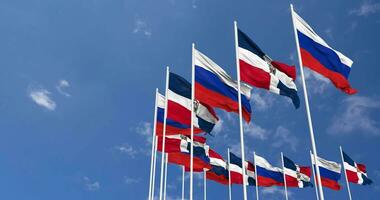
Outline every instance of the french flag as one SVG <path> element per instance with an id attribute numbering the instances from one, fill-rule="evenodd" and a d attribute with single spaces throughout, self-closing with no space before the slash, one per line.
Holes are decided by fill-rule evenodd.
<path id="1" fill-rule="evenodd" d="M 282 169 L 277 167 L 273 167 L 266 159 L 257 155 L 255 155 L 254 159 L 257 171 L 258 186 L 270 187 L 271 186 L 284 186 L 283 171 Z"/>
<path id="2" fill-rule="evenodd" d="M 238 87 L 237 82 L 230 77 L 224 70 L 209 58 L 203 54 L 199 51 L 195 49 L 194 51 L 195 67 L 195 98 L 200 101 L 205 103 L 213 107 L 216 107 L 224 110 L 228 112 L 232 112 L 239 113 L 238 98 Z M 251 108 L 249 100 L 251 95 L 250 90 L 252 89 L 248 86 L 242 83 L 241 88 L 242 111 L 244 119 L 249 122 L 251 118 Z"/>
<path id="3" fill-rule="evenodd" d="M 321 178 L 322 186 L 329 188 L 333 190 L 339 190 L 342 188 L 341 187 L 338 182 L 341 177 L 341 165 L 338 163 L 331 161 L 329 161 L 319 157 L 317 157 L 317 160 L 319 168 Z M 314 167 L 315 167 L 314 157 L 315 156 L 311 155 L 311 159 Z"/>
<path id="4" fill-rule="evenodd" d="M 221 155 L 220 155 L 216 152 L 214 150 L 210 149 L 209 152 L 209 156 L 211 168 L 206 174 L 207 179 L 209 179 L 222 184 L 226 185 L 229 183 L 229 179 L 227 167 L 227 164 Z"/>
<path id="5" fill-rule="evenodd" d="M 342 151 L 343 154 L 344 166 L 345 171 L 348 181 L 352 183 L 363 185 L 368 185 L 372 183 L 372 180 L 369 179 L 367 175 L 366 166 L 363 164 L 357 163 L 349 157 L 346 153 Z"/>
<path id="6" fill-rule="evenodd" d="M 242 163 L 242 159 L 237 156 L 231 152 L 230 153 L 230 162 L 228 166 L 229 168 L 230 174 L 231 184 L 243 184 L 243 176 Z M 250 162 L 246 161 L 245 164 L 246 173 L 244 173 L 244 177 L 245 177 L 247 181 L 246 180 L 247 185 L 251 186 L 255 186 L 256 185 L 255 178 L 255 170 L 254 165 Z"/>
<path id="7" fill-rule="evenodd" d="M 261 50 L 245 33 L 238 29 L 238 53 L 240 68 L 240 74 L 241 80 L 253 86 L 271 91 L 273 93 L 289 97 L 292 101 L 295 107 L 299 109 L 300 103 L 299 97 L 297 92 L 297 88 L 294 81 L 296 78 L 296 70 L 294 66 L 290 66 L 280 62 L 274 61 Z"/>
<path id="8" fill-rule="evenodd" d="M 358 91 L 351 87 L 348 79 L 353 61 L 349 58 L 344 55 L 340 52 L 330 47 L 312 28 L 309 24 L 300 17 L 297 13 L 293 12 L 293 19 L 297 32 L 302 62 L 304 66 L 309 68 L 314 71 L 329 79 L 337 88 L 341 90 L 347 94 L 354 94 Z"/>
<path id="9" fill-rule="evenodd" d="M 311 182 L 311 167 L 305 166 L 300 166 L 296 164 L 291 160 L 283 155 L 284 165 L 284 171 L 286 182 L 287 187 L 294 187 L 303 188 L 309 186 L 313 186 Z"/>

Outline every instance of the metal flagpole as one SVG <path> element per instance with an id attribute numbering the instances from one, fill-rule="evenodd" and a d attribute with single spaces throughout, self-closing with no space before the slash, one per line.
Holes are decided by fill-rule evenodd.
<path id="1" fill-rule="evenodd" d="M 194 57 L 195 45 L 196 44 L 192 43 L 192 74 L 191 87 L 192 85 L 191 92 L 191 134 L 191 140 L 190 159 L 190 200 L 193 200 L 193 148 L 194 142 L 193 144 L 194 134 L 194 105 L 195 89 L 194 85 L 195 81 L 195 76 Z"/>
<path id="2" fill-rule="evenodd" d="M 185 166 L 182 166 L 182 200 L 184 200 L 184 195 L 185 189 L 184 189 L 185 175 Z"/>
<path id="3" fill-rule="evenodd" d="M 163 190 L 163 185 L 164 171 L 164 167 L 165 159 L 164 161 L 165 155 L 165 147 L 166 129 L 166 121 L 168 109 L 167 107 L 168 103 L 168 94 L 169 76 L 169 67 L 167 67 L 166 72 L 166 77 L 165 96 L 165 106 L 164 115 L 163 132 L 162 147 L 161 160 L 161 164 L 160 189 L 159 200 L 162 200 L 163 194 L 162 196 Z"/>
<path id="4" fill-rule="evenodd" d="M 158 136 L 155 136 L 155 147 L 154 154 L 153 169 L 152 185 L 152 187 L 151 200 L 155 199 L 154 198 L 155 184 L 156 168 L 157 152 Z M 156 129 L 155 126 L 154 129 Z M 155 130 L 154 132 L 156 132 Z"/>
<path id="5" fill-rule="evenodd" d="M 346 183 L 347 187 L 348 195 L 349 195 L 349 199 L 352 200 L 351 192 L 350 189 L 348 180 L 345 167 L 344 162 L 344 160 L 342 148 L 340 145 L 340 151 L 342 162 L 344 172 L 345 176 Z"/>
<path id="6" fill-rule="evenodd" d="M 152 136 L 152 142 L 151 159 L 150 171 L 149 188 L 149 195 L 148 199 L 151 199 L 152 193 L 152 189 L 153 185 L 152 180 L 154 175 L 153 174 L 153 164 L 155 151 L 155 137 L 156 133 L 155 126 L 156 128 L 157 111 L 157 104 L 158 88 L 156 88 L 155 95 L 155 102 L 154 115 L 154 119 L 153 124 L 154 124 Z"/>
<path id="7" fill-rule="evenodd" d="M 294 34 L 296 42 L 298 57 L 299 62 L 299 66 L 301 73 L 301 78 L 303 85 L 304 96 L 308 121 L 309 128 L 311 141 L 314 159 L 316 166 L 316 171 L 318 182 L 321 183 L 320 177 L 320 173 L 317 160 L 317 151 L 314 136 L 313 128 L 310 110 L 309 105 L 307 89 L 304 76 L 303 66 L 300 52 L 300 48 L 298 38 L 294 21 L 294 13 L 293 6 L 294 5 L 290 4 L 292 20 L 293 24 Z M 317 185 L 317 186 L 319 190 L 319 195 L 321 200 L 324 200 L 323 190 L 321 184 Z"/>
<path id="8" fill-rule="evenodd" d="M 232 196 L 231 185 L 231 180 L 230 165 L 230 150 L 228 147 L 228 166 L 227 164 L 228 170 L 228 178 L 229 184 L 228 182 L 229 188 L 229 200 L 232 200 Z"/>
<path id="9" fill-rule="evenodd" d="M 165 153 L 165 172 L 164 187 L 164 195 L 163 199 L 166 200 L 167 194 L 166 196 L 167 182 L 167 177 L 168 161 L 168 153 Z"/>
<path id="10" fill-rule="evenodd" d="M 314 168 L 315 170 L 313 163 L 313 162 L 311 159 L 312 165 L 312 171 L 314 180 L 315 188 L 315 189 L 317 200 L 319 200 L 318 189 L 316 177 L 315 171 Z M 313 159 L 312 156 L 311 150 L 310 152 L 309 150 L 310 156 L 310 158 Z"/>
<path id="11" fill-rule="evenodd" d="M 288 200 L 287 186 L 286 179 L 285 171 L 284 162 L 283 152 L 281 152 L 282 167 L 283 171 L 284 186 L 285 190 L 285 199 Z"/>
<path id="12" fill-rule="evenodd" d="M 243 190 L 244 200 L 247 200 L 247 186 L 246 181 L 247 181 L 244 176 L 246 171 L 245 166 L 245 157 L 244 144 L 244 140 L 242 112 L 241 93 L 240 73 L 239 55 L 238 42 L 237 22 L 235 21 L 234 20 L 234 24 L 235 44 L 236 63 L 237 71 L 237 75 L 238 91 L 238 95 L 239 113 L 239 117 L 240 133 L 241 153 L 242 158 L 243 184 Z"/>
<path id="13" fill-rule="evenodd" d="M 259 186 L 257 173 L 256 160 L 256 155 L 254 151 L 254 161 L 255 175 L 256 193 L 256 200 L 259 200 L 259 194 L 258 189 L 259 191 L 259 187 L 258 184 Z"/>
<path id="14" fill-rule="evenodd" d="M 208 199 L 207 198 L 207 180 L 206 173 L 206 169 L 204 169 L 204 200 Z"/>

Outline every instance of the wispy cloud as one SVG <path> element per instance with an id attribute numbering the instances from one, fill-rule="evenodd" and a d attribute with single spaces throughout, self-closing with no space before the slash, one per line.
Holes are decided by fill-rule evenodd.
<path id="1" fill-rule="evenodd" d="M 276 130 L 273 137 L 274 138 L 273 141 L 272 146 L 278 148 L 285 146 L 290 147 L 291 150 L 295 152 L 299 141 L 298 140 L 293 134 L 291 134 L 290 130 L 282 126 L 278 126 Z"/>
<path id="2" fill-rule="evenodd" d="M 41 88 L 39 89 L 30 89 L 29 93 L 29 97 L 38 105 L 43 107 L 51 111 L 54 111 L 56 108 L 56 103 L 51 99 L 50 94 L 51 94 L 48 90 Z"/>
<path id="3" fill-rule="evenodd" d="M 254 123 L 250 123 L 248 124 L 244 124 L 244 133 L 251 137 L 262 140 L 266 140 L 268 137 L 270 133 L 271 132 L 259 126 Z"/>
<path id="4" fill-rule="evenodd" d="M 192 0 L 192 8 L 195 9 L 198 7 L 197 4 L 197 0 Z"/>
<path id="5" fill-rule="evenodd" d="M 89 177 L 85 176 L 84 175 L 83 179 L 85 187 L 86 190 L 91 191 L 96 191 L 100 189 L 100 183 L 97 181 L 92 181 Z"/>
<path id="6" fill-rule="evenodd" d="M 130 157 L 132 158 L 136 158 L 135 157 L 138 152 L 134 147 L 128 144 L 124 144 L 116 146 L 114 148 L 121 153 L 126 154 Z"/>
<path id="7" fill-rule="evenodd" d="M 56 87 L 57 91 L 62 95 L 68 97 L 72 96 L 71 95 L 63 90 L 65 90 L 65 89 L 70 87 L 70 85 L 68 81 L 66 80 L 60 80 L 57 86 Z"/>
<path id="8" fill-rule="evenodd" d="M 350 10 L 349 13 L 350 14 L 360 16 L 367 16 L 373 14 L 374 14 L 380 11 L 380 3 L 376 2 L 377 3 L 373 3 L 370 1 L 362 1 L 362 2 L 358 8 Z"/>
<path id="9" fill-rule="evenodd" d="M 310 91 L 315 94 L 323 94 L 326 90 L 328 87 L 331 81 L 321 75 L 306 68 L 304 68 L 304 74 L 305 78 L 307 81 L 306 85 L 308 86 L 309 91 Z M 301 86 L 301 78 L 298 78 L 299 83 Z"/>
<path id="10" fill-rule="evenodd" d="M 284 196 L 285 194 L 285 192 L 283 188 L 275 187 L 264 187 L 260 190 L 263 195 L 280 195 Z M 292 196 L 292 194 L 288 189 L 288 196 Z"/>
<path id="11" fill-rule="evenodd" d="M 132 32 L 135 34 L 139 34 L 138 33 L 142 34 L 147 37 L 148 37 L 148 38 L 152 36 L 152 33 L 150 29 L 145 21 L 141 19 L 136 19 L 134 23 L 135 23 L 134 27 Z"/>
<path id="12" fill-rule="evenodd" d="M 124 180 L 125 183 L 128 184 L 135 184 L 140 183 L 142 179 L 140 178 L 125 177 Z"/>
<path id="13" fill-rule="evenodd" d="M 152 123 L 148 122 L 142 122 L 136 127 L 135 132 L 146 138 L 147 145 L 150 145 L 152 143 L 153 127 Z"/>
<path id="14" fill-rule="evenodd" d="M 380 133 L 379 123 L 371 117 L 371 113 L 372 114 L 380 109 L 380 101 L 368 97 L 360 96 L 351 96 L 343 100 L 343 105 L 339 112 L 339 114 L 333 117 L 333 120 L 328 130 L 329 133 L 338 135 L 339 134 L 345 134 L 350 133 L 354 131 L 358 131 L 362 134 L 365 133 L 375 135 L 379 135 Z"/>
<path id="15" fill-rule="evenodd" d="M 255 110 L 261 111 L 265 111 L 269 109 L 273 104 L 275 100 L 275 99 L 270 92 L 266 91 L 256 91 L 256 92 L 252 94 L 251 101 L 251 103 L 252 101 L 254 106 L 253 106 Z"/>

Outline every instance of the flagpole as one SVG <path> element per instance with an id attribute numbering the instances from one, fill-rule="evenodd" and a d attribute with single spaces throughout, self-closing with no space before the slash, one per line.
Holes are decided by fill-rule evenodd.
<path id="1" fill-rule="evenodd" d="M 164 116 L 163 129 L 163 133 L 162 138 L 163 136 L 162 143 L 162 147 L 161 160 L 161 164 L 160 189 L 159 200 L 163 200 L 163 187 L 164 169 L 164 165 L 165 159 L 164 161 L 165 155 L 165 148 L 166 130 L 166 122 L 168 109 L 167 104 L 168 106 L 168 94 L 169 76 L 169 67 L 167 67 L 166 70 L 166 77 L 165 96 L 165 105 Z"/>
<path id="2" fill-rule="evenodd" d="M 314 168 L 315 170 L 313 163 L 312 158 L 313 160 L 311 151 L 309 151 L 312 165 L 312 171 L 314 180 L 315 188 L 315 189 L 317 200 L 319 200 L 318 189 L 316 177 L 315 171 Z"/>
<path id="3" fill-rule="evenodd" d="M 304 96 L 308 121 L 309 128 L 311 141 L 314 159 L 316 166 L 316 171 L 318 182 L 321 183 L 320 171 L 319 170 L 317 159 L 317 152 L 314 135 L 312 122 L 309 104 L 307 89 L 305 80 L 304 75 L 303 66 L 300 52 L 300 48 L 298 38 L 294 21 L 294 13 L 293 6 L 294 5 L 290 4 L 292 20 L 293 24 L 294 35 L 295 37 L 297 49 L 299 63 L 299 67 L 301 72 L 301 77 L 303 85 Z M 319 190 L 319 195 L 321 200 L 324 200 L 323 190 L 321 184 L 317 185 L 317 186 Z"/>
<path id="4" fill-rule="evenodd" d="M 244 144 L 244 140 L 242 112 L 241 93 L 240 73 L 240 67 L 239 58 L 238 40 L 237 23 L 238 22 L 234 21 L 234 25 L 235 43 L 236 65 L 237 69 L 237 74 L 238 92 L 238 96 L 239 112 L 239 116 L 240 136 L 241 149 L 242 163 L 242 168 L 243 174 L 242 172 L 243 180 L 243 192 L 244 200 L 247 200 L 247 194 L 246 181 L 247 181 L 244 176 L 245 176 L 245 170 L 246 172 L 245 165 L 245 157 Z"/>
<path id="5" fill-rule="evenodd" d="M 204 200 L 208 199 L 207 198 L 207 181 L 206 178 L 207 180 L 206 174 L 206 170 L 204 167 Z"/>
<path id="6" fill-rule="evenodd" d="M 184 189 L 185 175 L 185 166 L 182 166 L 182 200 L 184 200 L 184 195 L 185 189 Z"/>
<path id="7" fill-rule="evenodd" d="M 254 151 L 254 161 L 255 175 L 255 179 L 256 193 L 256 200 L 259 200 L 259 194 L 258 189 L 259 191 L 259 187 L 258 184 L 259 186 L 257 173 L 256 160 L 256 154 Z"/>
<path id="8" fill-rule="evenodd" d="M 154 119 L 153 123 L 154 125 L 152 135 L 152 142 L 151 159 L 150 171 L 149 188 L 149 195 L 148 199 L 151 199 L 152 193 L 152 188 L 153 170 L 153 166 L 155 145 L 155 135 L 156 131 L 155 129 L 156 125 L 157 113 L 157 102 L 158 88 L 156 88 L 155 95 L 155 100 L 154 115 Z"/>
<path id="9" fill-rule="evenodd" d="M 193 148 L 194 142 L 193 144 L 194 134 L 194 108 L 195 90 L 195 85 L 194 87 L 195 79 L 194 54 L 195 49 L 195 45 L 196 44 L 192 43 L 192 71 L 191 90 L 191 132 L 191 140 L 190 159 L 190 200 L 193 200 Z"/>
<path id="10" fill-rule="evenodd" d="M 228 166 L 227 164 L 228 170 L 228 177 L 229 193 L 229 200 L 232 200 L 232 196 L 231 185 L 231 180 L 230 165 L 230 150 L 228 147 Z"/>
<path id="11" fill-rule="evenodd" d="M 152 185 L 152 187 L 151 200 L 155 199 L 154 198 L 155 184 L 156 168 L 157 152 L 158 136 L 155 136 L 155 147 L 154 154 L 153 169 Z M 153 128 L 156 129 L 156 126 Z M 157 132 L 155 131 L 154 131 L 155 133 Z"/>
<path id="12" fill-rule="evenodd" d="M 344 160 L 342 148 L 340 145 L 339 149 L 340 147 L 340 151 L 342 162 L 343 168 L 345 176 L 346 183 L 347 187 L 348 195 L 349 195 L 349 199 L 352 200 L 352 198 L 349 184 L 348 179 L 346 172 L 345 166 L 344 164 Z"/>
<path id="13" fill-rule="evenodd" d="M 285 190 L 285 199 L 288 200 L 287 186 L 286 179 L 285 171 L 284 162 L 283 152 L 281 152 L 282 167 L 283 171 L 284 186 Z"/>
<path id="14" fill-rule="evenodd" d="M 168 153 L 165 153 L 165 172 L 164 187 L 164 195 L 163 199 L 166 200 L 167 194 L 166 196 L 167 184 L 167 177 L 168 161 Z"/>

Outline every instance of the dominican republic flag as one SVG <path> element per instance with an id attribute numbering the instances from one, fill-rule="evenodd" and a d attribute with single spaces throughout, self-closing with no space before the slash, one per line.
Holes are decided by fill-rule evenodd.
<path id="1" fill-rule="evenodd" d="M 165 141 L 165 153 L 176 153 L 180 152 L 185 153 L 190 153 L 188 146 L 189 146 L 189 142 L 191 145 L 191 139 L 187 136 L 179 134 L 177 135 L 170 135 L 166 136 Z M 157 150 L 161 152 L 162 152 L 162 149 L 163 137 L 158 137 Z M 196 136 L 194 136 L 194 141 L 199 143 L 203 143 L 204 144 L 206 140 L 204 137 Z"/>
<path id="2" fill-rule="evenodd" d="M 305 166 L 300 166 L 296 164 L 291 160 L 283 155 L 284 165 L 284 172 L 286 179 L 286 183 L 287 187 L 294 187 L 303 188 L 309 186 L 314 186 L 311 182 L 311 167 Z"/>
<path id="3" fill-rule="evenodd" d="M 299 108 L 300 102 L 297 92 L 297 88 L 294 81 L 296 78 L 296 70 L 294 66 L 289 66 L 283 63 L 276 61 L 271 60 L 270 57 L 265 54 L 245 33 L 238 29 L 238 54 L 240 66 L 240 74 L 241 80 L 253 86 L 260 88 L 266 89 L 276 94 L 282 95 L 291 98 L 293 103 L 296 108 Z"/>
<path id="4" fill-rule="evenodd" d="M 242 163 L 242 159 L 230 152 L 230 162 L 228 168 L 229 166 L 230 174 L 231 184 L 243 184 L 243 176 Z M 245 177 L 247 181 L 246 180 L 247 185 L 254 186 L 256 185 L 255 178 L 255 170 L 254 166 L 251 162 L 245 161 L 245 165 L 246 173 L 244 173 L 244 177 Z"/>
<path id="5" fill-rule="evenodd" d="M 366 166 L 363 164 L 361 164 L 357 163 L 350 158 L 346 153 L 342 151 L 343 155 L 344 165 L 344 167 L 348 181 L 352 183 L 363 185 L 368 185 L 372 183 L 372 180 L 369 179 L 367 175 Z"/>
<path id="6" fill-rule="evenodd" d="M 194 49 L 195 69 L 195 98 L 200 101 L 205 103 L 213 107 L 216 107 L 224 110 L 228 112 L 232 112 L 239 113 L 238 98 L 238 87 L 237 82 L 230 77 L 223 69 L 210 59 L 199 51 Z M 251 118 L 251 108 L 249 100 L 250 100 L 251 92 L 250 94 L 251 88 L 247 85 L 241 83 L 241 93 L 242 111 L 244 119 L 249 122 Z"/>
<path id="7" fill-rule="evenodd" d="M 302 64 L 307 67 L 314 71 L 331 80 L 332 83 L 339 89 L 348 94 L 354 94 L 358 91 L 354 89 L 349 84 L 348 78 L 351 68 L 353 61 L 338 51 L 330 47 L 300 16 L 295 12 L 293 12 L 293 17 L 295 28 L 296 26 L 298 40 L 299 42 Z"/>
<path id="8" fill-rule="evenodd" d="M 257 172 L 258 186 L 270 187 L 271 186 L 284 186 L 283 171 L 282 169 L 277 167 L 273 167 L 267 160 L 262 157 L 255 155 L 254 161 L 255 161 Z"/>
<path id="9" fill-rule="evenodd" d="M 338 182 L 341 177 L 341 165 L 338 163 L 331 161 L 326 160 L 319 157 L 317 157 L 317 160 L 319 168 L 321 178 L 322 186 L 327 187 L 333 190 L 339 190 L 342 188 L 341 187 Z M 311 153 L 311 158 L 314 168 L 315 166 L 314 157 Z M 318 177 L 317 179 L 317 185 L 318 183 Z"/>
<path id="10" fill-rule="evenodd" d="M 226 161 L 222 158 L 222 156 L 218 154 L 218 153 L 211 149 L 209 151 L 209 156 L 211 168 L 206 174 L 207 179 L 209 179 L 222 184 L 226 185 L 229 183 L 227 165 Z"/>
<path id="11" fill-rule="evenodd" d="M 189 135 L 191 128 L 191 84 L 186 80 L 180 76 L 171 72 L 169 75 L 168 104 L 167 123 L 167 134 L 184 134 Z M 209 106 L 198 101 L 195 101 L 194 105 L 194 112 L 196 117 L 194 119 L 194 133 L 206 132 L 209 133 L 211 132 L 218 119 L 214 110 Z"/>

